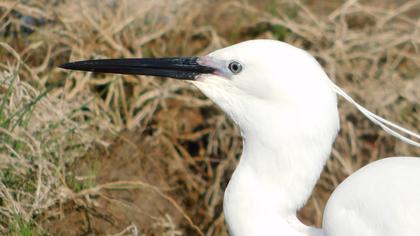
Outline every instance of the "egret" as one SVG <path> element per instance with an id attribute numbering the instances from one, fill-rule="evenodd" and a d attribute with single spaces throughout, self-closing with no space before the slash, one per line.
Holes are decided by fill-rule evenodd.
<path id="1" fill-rule="evenodd" d="M 356 106 L 362 113 L 389 133 L 415 146 L 420 146 L 414 139 L 420 139 L 419 135 L 370 112 L 356 102 L 330 80 L 316 60 L 303 50 L 282 42 L 271 40 L 251 40 L 218 50 L 205 56 L 193 57 L 88 60 L 64 64 L 62 68 L 75 70 L 170 77 L 189 81 L 196 86 L 228 115 L 240 129 L 244 144 L 242 155 L 225 191 L 223 209 L 230 233 L 234 236 L 412 236 L 420 235 L 420 159 L 413 157 L 393 157 L 371 163 L 357 171 L 342 182 L 333 193 L 327 203 L 321 229 L 304 225 L 296 216 L 297 211 L 306 203 L 329 155 L 339 128 L 339 115 L 337 105 L 337 94 L 341 95 Z"/>

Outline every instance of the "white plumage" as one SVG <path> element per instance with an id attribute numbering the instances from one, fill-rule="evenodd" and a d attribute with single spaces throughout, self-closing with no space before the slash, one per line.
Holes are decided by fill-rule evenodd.
<path id="1" fill-rule="evenodd" d="M 360 169 L 354 173 L 338 186 L 328 201 L 324 214 L 324 235 L 329 236 L 351 236 L 356 235 L 377 236 L 406 236 L 419 235 L 420 231 L 420 226 L 419 222 L 420 218 L 420 162 L 418 158 L 402 157 L 395 157 L 380 160 L 372 163 Z"/>
<path id="2" fill-rule="evenodd" d="M 224 212 L 232 236 L 306 236 L 313 235 L 336 236 L 412 236 L 420 235 L 420 159 L 397 157 L 375 162 L 361 169 L 346 179 L 334 192 L 328 202 L 324 213 L 323 230 L 306 226 L 297 219 L 296 213 L 305 203 L 309 197 L 327 159 L 339 127 L 336 93 L 340 94 L 355 104 L 351 98 L 332 83 L 317 62 L 306 52 L 284 43 L 268 40 L 253 40 L 222 49 L 201 58 L 201 64 L 219 68 L 219 74 L 202 74 L 193 83 L 224 110 L 240 128 L 244 141 L 244 149 L 239 163 L 226 189 L 224 201 Z M 417 142 L 405 137 L 396 131 L 417 135 L 379 117 L 357 104 L 358 108 L 370 119 L 398 138 L 418 146 Z M 240 63 L 242 70 L 238 73 L 231 73 L 228 65 L 233 61 Z"/>

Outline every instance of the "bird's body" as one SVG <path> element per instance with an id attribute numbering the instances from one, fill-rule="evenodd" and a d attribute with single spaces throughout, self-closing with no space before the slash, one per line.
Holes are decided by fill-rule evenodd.
<path id="1" fill-rule="evenodd" d="M 344 181 L 332 195 L 327 204 L 322 229 L 309 227 L 300 222 L 295 213 L 305 204 L 311 193 L 329 155 L 339 127 L 336 93 L 343 95 L 341 90 L 337 89 L 314 58 L 302 50 L 281 42 L 269 40 L 253 40 L 234 45 L 214 52 L 207 56 L 179 60 L 169 59 L 139 59 L 124 66 L 122 61 L 80 62 L 64 65 L 65 68 L 95 71 L 169 76 L 175 78 L 188 79 L 230 116 L 239 127 L 244 141 L 244 149 L 238 165 L 227 187 L 224 198 L 224 213 L 232 236 L 385 236 L 389 235 L 410 236 L 418 235 L 420 231 L 420 159 L 399 157 L 375 162 L 359 170 Z M 377 124 L 402 129 L 365 110 L 363 113 Z"/>
<path id="2" fill-rule="evenodd" d="M 324 236 L 354 236 L 358 235 L 369 236 L 411 236 L 420 235 L 420 159 L 413 157 L 393 157 L 383 159 L 369 164 L 355 172 L 337 187 L 331 196 L 324 211 L 323 226 Z"/>
<path id="3" fill-rule="evenodd" d="M 340 186 L 327 205 L 323 226 L 324 230 L 307 227 L 297 219 L 296 212 L 303 206 L 310 195 L 328 157 L 339 127 L 336 94 L 329 79 L 322 69 L 308 53 L 280 42 L 263 40 L 244 47 L 239 44 L 215 52 L 209 55 L 215 59 L 230 58 L 254 67 L 244 74 L 245 78 L 235 78 L 238 84 L 226 96 L 224 91 L 231 81 L 225 81 L 228 85 L 214 84 L 210 76 L 204 76 L 203 81 L 194 82 L 203 92 L 220 106 L 234 121 L 240 127 L 244 142 L 244 149 L 239 163 L 226 189 L 224 200 L 224 213 L 233 236 L 255 236 L 259 235 L 276 236 L 385 236 L 384 231 L 391 232 L 393 228 L 398 228 L 391 217 L 380 219 L 387 213 L 401 221 L 408 222 L 401 211 L 409 215 L 413 221 L 420 218 L 420 159 L 414 158 L 403 159 L 399 158 L 372 164 L 351 176 Z M 404 166 L 408 171 L 397 170 L 391 178 L 385 174 L 392 165 L 388 163 Z M 407 234 L 387 234 L 413 236 L 417 234 L 419 226 L 409 224 L 410 228 L 406 230 Z M 407 195 L 387 198 L 382 195 L 398 196 L 399 192 L 387 187 L 391 183 L 398 184 L 399 188 L 395 188 Z M 258 65 L 258 61 L 263 61 L 256 52 L 265 52 L 265 55 L 272 55 L 272 59 Z M 372 180 L 377 175 L 378 183 L 367 188 L 364 184 Z M 347 222 L 352 216 L 352 212 L 361 214 L 353 216 L 354 224 Z M 365 193 L 355 198 L 352 192 Z M 382 224 L 392 225 L 388 227 L 381 227 Z M 408 177 L 409 169 L 413 175 Z M 246 89 L 235 90 L 242 87 Z"/>

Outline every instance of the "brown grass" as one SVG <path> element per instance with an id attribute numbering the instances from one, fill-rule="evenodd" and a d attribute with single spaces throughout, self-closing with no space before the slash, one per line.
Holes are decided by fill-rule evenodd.
<path id="1" fill-rule="evenodd" d="M 68 216 L 63 207 L 70 204 L 71 209 L 83 208 L 88 216 L 81 221 L 88 221 L 96 216 L 92 212 L 104 201 L 127 212 L 136 208 L 119 195 L 112 195 L 112 190 L 122 185 L 125 190 L 142 200 L 142 194 L 135 195 L 135 189 L 149 189 L 159 201 L 174 209 L 154 214 L 150 225 L 139 225 L 130 221 L 121 221 L 113 228 L 102 228 L 104 234 L 129 235 L 227 235 L 221 208 L 223 191 L 241 153 L 241 140 L 238 131 L 219 109 L 192 86 L 178 81 L 63 71 L 55 67 L 64 62 L 81 59 L 100 58 L 190 55 L 201 55 L 230 44 L 252 38 L 270 38 L 279 39 L 306 49 L 317 57 L 333 80 L 369 109 L 408 128 L 417 129 L 420 125 L 420 24 L 417 18 L 420 8 L 420 1 L 408 1 L 403 4 L 371 5 L 352 0 L 341 2 L 258 1 L 145 1 L 128 0 L 118 1 L 64 1 L 33 0 L 23 3 L 12 0 L 2 0 L 0 7 L 0 234 L 19 235 L 51 234 L 51 222 Z M 340 102 L 342 128 L 330 159 L 327 164 L 313 196 L 301 213 L 301 217 L 310 224 L 320 225 L 324 204 L 330 193 L 346 176 L 367 163 L 382 157 L 397 155 L 420 155 L 419 151 L 390 137 L 372 124 L 346 102 Z M 159 171 L 159 181 L 148 180 L 145 171 L 131 177 L 85 181 L 90 178 L 97 179 L 104 174 L 93 171 L 93 177 L 78 172 L 79 162 L 91 162 L 86 156 L 94 156 L 99 163 L 105 162 L 104 156 L 121 143 L 133 149 L 151 150 L 141 154 L 147 160 L 153 159 L 153 172 Z M 134 132 L 141 138 L 137 140 L 120 135 L 123 130 Z M 37 24 L 26 24 L 21 16 L 37 18 Z M 110 173 L 125 172 L 121 169 L 110 168 Z M 118 159 L 109 166 L 118 165 Z M 94 230 L 90 234 L 100 234 Z"/>

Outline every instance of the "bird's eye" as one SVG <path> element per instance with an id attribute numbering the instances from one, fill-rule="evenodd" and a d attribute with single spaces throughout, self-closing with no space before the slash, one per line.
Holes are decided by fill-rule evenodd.
<path id="1" fill-rule="evenodd" d="M 233 61 L 229 63 L 228 68 L 233 74 L 237 74 L 241 72 L 243 68 L 241 64 L 242 63 L 240 63 L 236 61 Z"/>

